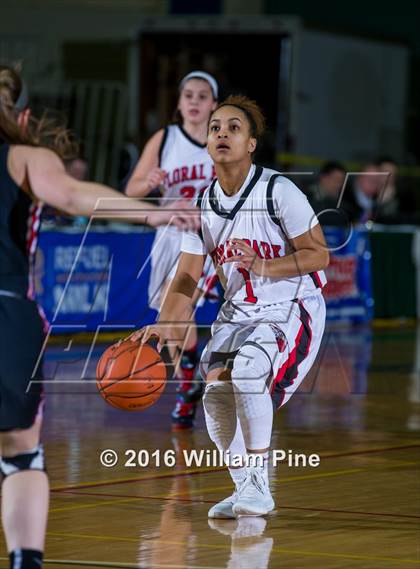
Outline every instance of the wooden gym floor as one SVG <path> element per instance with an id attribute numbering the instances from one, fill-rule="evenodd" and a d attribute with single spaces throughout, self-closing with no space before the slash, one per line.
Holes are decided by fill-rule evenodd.
<path id="1" fill-rule="evenodd" d="M 207 521 L 207 508 L 232 492 L 227 472 L 218 466 L 188 468 L 183 460 L 184 451 L 213 448 L 207 436 L 201 408 L 194 433 L 170 433 L 170 416 L 174 395 L 168 391 L 155 406 L 141 413 L 127 413 L 112 409 L 102 401 L 91 382 L 47 383 L 47 404 L 44 435 L 52 492 L 45 567 L 53 569 L 94 567 L 183 568 L 247 568 L 251 569 L 282 568 L 364 569 L 420 566 L 420 328 L 369 329 L 361 328 L 328 330 L 316 367 L 298 392 L 275 417 L 272 448 L 321 456 L 318 468 L 288 466 L 287 462 L 271 469 L 272 487 L 278 509 L 266 518 L 242 518 L 230 521 Z M 67 365 L 56 365 L 64 357 L 60 345 L 47 351 L 46 371 L 56 370 L 59 377 L 69 380 L 79 377 L 89 346 L 79 346 Z M 150 451 L 151 464 L 147 467 L 124 467 L 126 449 Z M 177 465 L 155 467 L 156 450 L 173 450 Z M 107 448 L 117 451 L 120 462 L 112 469 L 100 465 L 100 453 Z M 93 351 L 92 369 L 104 346 Z"/>

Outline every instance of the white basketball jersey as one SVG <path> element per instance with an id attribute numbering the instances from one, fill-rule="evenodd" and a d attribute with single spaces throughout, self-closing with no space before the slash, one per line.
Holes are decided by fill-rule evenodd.
<path id="1" fill-rule="evenodd" d="M 216 179 L 199 199 L 202 213 L 202 238 L 191 232 L 184 232 L 182 247 L 183 252 L 198 254 L 210 254 L 216 267 L 217 274 L 225 290 L 225 298 L 243 308 L 269 305 L 310 295 L 325 285 L 326 279 L 323 271 L 290 278 L 273 278 L 257 276 L 254 272 L 237 267 L 235 263 L 225 263 L 226 259 L 241 252 L 230 249 L 229 245 L 232 238 L 245 239 L 256 252 L 259 257 L 269 260 L 291 253 L 290 240 L 304 234 L 319 222 L 305 195 L 289 180 L 275 171 L 253 165 L 241 189 L 233 196 L 226 196 Z"/>
<path id="2" fill-rule="evenodd" d="M 215 176 L 213 163 L 207 151 L 206 146 L 201 144 L 190 137 L 186 131 L 179 125 L 170 125 L 166 127 L 159 153 L 159 167 L 167 172 L 163 185 L 165 191 L 160 203 L 164 205 L 172 199 L 196 199 L 200 192 L 209 185 Z"/>

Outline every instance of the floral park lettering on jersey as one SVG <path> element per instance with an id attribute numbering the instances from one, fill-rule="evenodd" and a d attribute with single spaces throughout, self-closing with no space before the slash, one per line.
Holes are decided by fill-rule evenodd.
<path id="1" fill-rule="evenodd" d="M 188 166 L 183 166 L 166 173 L 165 177 L 164 182 L 165 187 L 169 188 L 177 184 L 197 180 L 208 180 L 208 176 L 206 175 L 205 170 L 206 164 L 201 163 Z M 212 177 L 213 179 L 215 176 L 215 171 L 213 166 Z"/>
<path id="2" fill-rule="evenodd" d="M 242 238 L 242 240 L 252 247 L 259 257 L 267 260 L 280 257 L 280 251 L 282 247 L 281 245 L 272 244 L 264 241 L 250 240 L 251 239 Z M 231 246 L 231 239 L 230 239 L 224 243 L 217 246 L 211 253 L 212 260 L 219 265 L 224 264 L 227 259 L 240 253 L 235 248 Z"/>

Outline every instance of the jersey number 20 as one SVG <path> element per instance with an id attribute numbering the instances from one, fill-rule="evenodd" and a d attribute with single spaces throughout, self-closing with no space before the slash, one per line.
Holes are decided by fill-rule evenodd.
<path id="1" fill-rule="evenodd" d="M 193 199 L 195 195 L 196 189 L 194 186 L 185 186 L 180 190 L 180 194 L 186 199 Z"/>

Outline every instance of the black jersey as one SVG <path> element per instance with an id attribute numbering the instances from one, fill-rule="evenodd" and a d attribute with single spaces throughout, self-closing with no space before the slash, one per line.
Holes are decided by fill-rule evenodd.
<path id="1" fill-rule="evenodd" d="M 37 242 L 42 205 L 34 202 L 12 179 L 7 168 L 7 162 L 10 145 L 0 142 L 0 290 L 10 292 L 28 298 L 34 298 L 33 273 L 33 265 Z"/>

